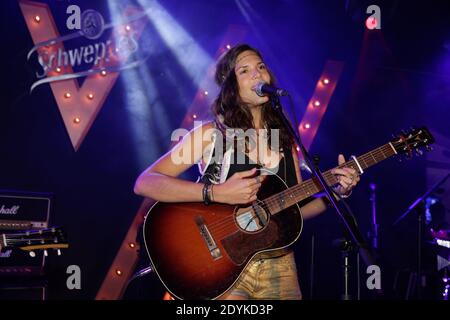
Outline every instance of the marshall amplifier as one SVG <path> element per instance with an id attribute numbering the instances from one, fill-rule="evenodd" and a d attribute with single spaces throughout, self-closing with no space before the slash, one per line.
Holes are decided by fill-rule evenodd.
<path id="1" fill-rule="evenodd" d="M 47 228 L 49 221 L 51 209 L 52 194 L 48 193 L 35 193 L 0 189 L 0 277 L 31 276 L 42 275 L 45 262 L 45 256 L 43 252 L 25 251 L 21 250 L 17 240 L 14 239 L 16 234 L 30 230 L 38 230 Z M 8 243 L 5 248 L 5 241 Z"/>
<path id="2" fill-rule="evenodd" d="M 7 300 L 47 300 L 47 280 L 42 278 L 38 279 L 29 278 L 23 279 L 16 278 L 9 281 L 3 278 L 0 284 L 0 301 Z"/>
<path id="3" fill-rule="evenodd" d="M 28 286 L 8 287 L 0 287 L 0 301 L 7 300 L 46 300 L 46 295 L 47 288 L 44 286 L 34 286 L 26 285 Z"/>

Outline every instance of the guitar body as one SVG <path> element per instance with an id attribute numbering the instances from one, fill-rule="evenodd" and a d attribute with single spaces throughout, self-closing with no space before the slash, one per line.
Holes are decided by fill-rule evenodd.
<path id="1" fill-rule="evenodd" d="M 299 238 L 303 223 L 299 206 L 293 205 L 272 216 L 265 204 L 259 201 L 284 190 L 288 187 L 279 176 L 271 174 L 263 182 L 258 194 L 258 200 L 247 206 L 237 206 L 215 203 L 207 206 L 202 203 L 157 203 L 149 210 L 144 223 L 144 241 L 152 264 L 158 276 L 172 296 L 179 299 L 215 299 L 224 293 L 235 283 L 245 267 L 256 254 L 287 247 Z"/>

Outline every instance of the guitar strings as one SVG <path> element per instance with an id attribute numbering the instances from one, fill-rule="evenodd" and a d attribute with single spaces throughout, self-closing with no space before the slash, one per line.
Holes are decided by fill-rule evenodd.
<path id="1" fill-rule="evenodd" d="M 221 226 L 214 228 L 210 228 L 210 231 L 214 234 L 214 238 L 216 238 L 221 241 L 224 237 L 229 235 L 230 231 L 239 230 L 236 225 L 234 219 L 232 221 L 228 221 Z M 247 224 L 243 229 L 246 230 L 252 221 L 253 223 L 257 217 L 253 215 Z M 264 208 L 263 207 L 264 211 L 268 211 L 268 208 Z M 230 227 L 233 227 L 233 230 L 229 230 Z M 262 204 L 261 207 L 266 205 Z"/>
<path id="2" fill-rule="evenodd" d="M 289 191 L 290 192 L 295 195 L 301 190 L 306 188 L 310 190 L 312 186 L 309 185 L 314 182 L 311 178 L 302 183 L 287 189 L 283 191 L 276 195 L 271 196 L 261 201 L 265 207 L 269 214 L 272 214 L 270 208 L 279 203 L 279 199 L 280 199 L 282 195 L 286 195 Z M 370 166 L 366 164 L 371 162 L 371 157 L 376 161 L 372 164 L 375 164 L 393 155 L 392 151 L 394 150 L 387 144 L 363 155 L 357 158 L 359 161 L 364 162 L 366 168 Z M 212 232 L 216 233 L 220 233 L 224 230 L 233 225 L 235 225 L 234 220 L 234 215 L 230 215 L 212 223 L 208 226 Z M 338 168 L 342 168 L 350 164 L 354 164 L 354 159 L 343 164 L 338 166 Z M 323 175 L 329 176 L 325 179 L 330 180 L 334 177 L 329 170 Z M 320 190 L 315 191 L 313 186 L 312 190 L 316 193 L 320 191 Z M 254 216 L 251 220 L 255 220 Z M 380 159 L 377 161 L 375 160 Z M 313 194 L 309 195 L 312 196 Z"/>
<path id="3" fill-rule="evenodd" d="M 302 183 L 284 191 L 277 195 L 269 197 L 263 201 L 267 207 L 273 206 L 274 202 L 279 202 L 280 195 L 285 195 L 288 191 L 295 194 L 299 189 L 303 189 L 304 187 L 311 188 L 306 184 L 311 184 L 312 179 L 307 180 Z M 384 151 L 383 153 L 383 148 L 388 150 L 392 150 L 388 144 L 377 149 L 358 158 L 358 160 L 364 161 L 367 168 L 367 163 L 371 157 L 375 158 L 379 158 L 381 160 L 385 159 L 393 154 L 386 155 Z M 231 216 L 214 222 L 211 226 L 211 228 L 216 230 L 216 232 L 219 230 L 217 225 L 221 225 L 225 228 L 229 226 L 232 221 L 234 224 L 234 219 L 228 220 L 234 217 Z M 343 167 L 348 166 L 348 164 L 355 161 L 352 160 L 337 167 Z M 268 209 L 269 213 L 272 211 Z M 373 164 L 375 164 L 380 161 L 378 161 Z M 327 175 L 330 172 L 326 172 Z M 334 175 L 331 176 L 334 177 Z"/>

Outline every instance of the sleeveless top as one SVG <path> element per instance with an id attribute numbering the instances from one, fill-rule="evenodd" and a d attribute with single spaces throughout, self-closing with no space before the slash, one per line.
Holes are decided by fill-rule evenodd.
<path id="1" fill-rule="evenodd" d="M 207 151 L 206 156 L 207 161 L 205 166 L 202 170 L 201 163 L 198 164 L 200 174 L 199 181 L 203 183 L 214 184 L 224 183 L 227 179 L 233 175 L 234 173 L 253 169 L 254 168 L 261 168 L 261 165 L 249 158 L 247 154 L 240 152 L 238 148 L 236 151 L 232 145 L 228 150 L 225 150 L 223 157 L 218 157 L 216 152 L 217 137 L 216 132 L 212 134 L 212 140 L 211 149 Z M 280 157 L 277 170 L 273 168 L 267 168 L 277 173 L 285 182 L 290 187 L 299 183 L 297 180 L 294 161 L 292 156 L 292 152 L 290 148 L 280 150 L 285 154 Z M 245 159 L 244 163 L 238 162 L 238 159 Z"/>
<path id="2" fill-rule="evenodd" d="M 233 146 L 224 152 L 223 158 L 217 156 L 217 137 L 216 132 L 212 134 L 212 140 L 211 149 L 206 152 L 205 158 L 207 159 L 205 166 L 202 171 L 201 163 L 198 163 L 200 175 L 198 181 L 208 184 L 216 184 L 223 183 L 235 173 L 248 170 L 255 168 L 261 168 L 261 165 L 250 159 L 247 154 L 235 150 Z M 289 187 L 298 184 L 294 162 L 292 154 L 291 148 L 282 148 L 283 155 L 280 157 L 277 170 L 273 170 L 276 168 L 268 168 L 269 170 L 277 172 L 277 173 Z M 257 256 L 259 259 L 264 258 L 275 258 L 286 254 L 290 252 L 289 248 L 284 248 L 268 252 L 259 253 Z M 244 163 L 238 163 L 237 159 L 245 159 Z"/>

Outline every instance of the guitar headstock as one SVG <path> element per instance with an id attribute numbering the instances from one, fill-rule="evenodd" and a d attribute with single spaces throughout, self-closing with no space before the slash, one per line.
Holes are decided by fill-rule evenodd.
<path id="1" fill-rule="evenodd" d="M 0 235 L 1 244 L 0 247 L 11 248 L 15 248 L 29 252 L 33 258 L 36 250 L 44 250 L 44 254 L 47 255 L 47 249 L 55 249 L 60 256 L 60 249 L 64 249 L 68 248 L 67 238 L 62 228 L 58 227 L 39 230 L 29 230 L 21 232 Z"/>
<path id="2" fill-rule="evenodd" d="M 409 158 L 413 156 L 414 154 L 421 155 L 423 154 L 423 147 L 426 151 L 430 151 L 433 149 L 429 146 L 436 141 L 430 132 L 426 127 L 422 127 L 417 129 L 413 128 L 408 131 L 403 131 L 392 140 L 390 141 L 392 145 L 398 154 L 405 154 Z"/>

